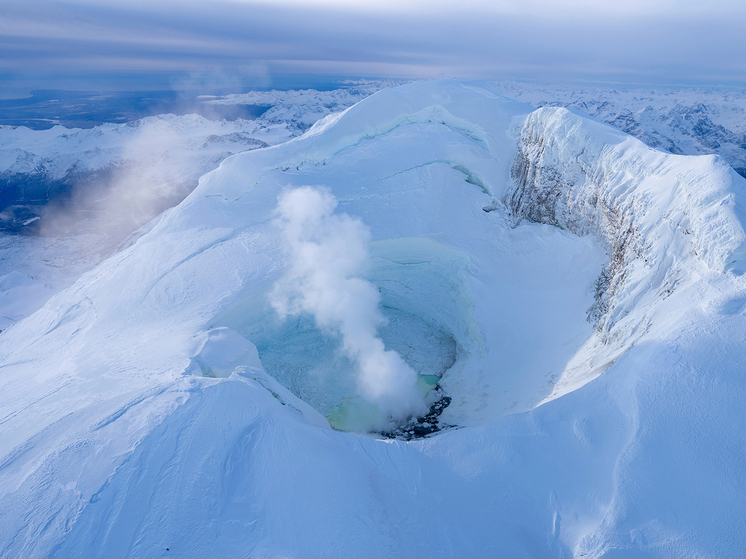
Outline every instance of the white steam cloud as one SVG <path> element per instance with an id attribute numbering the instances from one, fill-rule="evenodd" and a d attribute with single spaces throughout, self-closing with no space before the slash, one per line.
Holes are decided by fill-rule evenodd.
<path id="1" fill-rule="evenodd" d="M 301 187 L 283 193 L 278 200 L 279 222 L 291 249 L 291 265 L 285 276 L 278 281 L 270 296 L 272 306 L 282 318 L 303 313 L 311 313 L 320 329 L 340 336 L 342 352 L 357 366 L 359 394 L 396 422 L 428 411 L 423 399 L 416 386 L 417 374 L 395 351 L 386 351 L 376 329 L 386 321 L 379 310 L 380 295 L 376 287 L 360 277 L 367 254 L 370 232 L 361 221 L 346 214 L 333 214 L 338 202 L 328 189 Z"/>
<path id="2" fill-rule="evenodd" d="M 96 161 L 74 188 L 68 199 L 51 201 L 47 214 L 41 221 L 40 233 L 46 237 L 61 235 L 86 235 L 100 238 L 90 249 L 108 252 L 130 234 L 168 208 L 177 204 L 187 196 L 197 184 L 195 176 L 205 166 L 186 158 L 194 155 L 183 149 L 177 133 L 168 123 L 145 119 L 137 122 L 136 132 L 115 148 L 119 152 L 104 166 L 96 169 Z"/>

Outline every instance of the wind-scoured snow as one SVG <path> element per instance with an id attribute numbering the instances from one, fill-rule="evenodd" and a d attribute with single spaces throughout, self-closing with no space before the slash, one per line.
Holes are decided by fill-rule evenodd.
<path id="1" fill-rule="evenodd" d="M 741 371 L 746 358 L 743 202 L 746 182 L 718 157 L 683 157 L 657 152 L 623 133 L 564 109 L 534 109 L 504 98 L 493 85 L 439 80 L 380 91 L 290 142 L 229 157 L 186 198 L 119 251 L 0 336 L 0 557 L 54 557 L 495 557 L 739 557 L 746 544 L 746 476 L 743 469 L 746 382 Z M 319 329 L 309 315 L 279 317 L 269 296 L 293 267 L 293 253 L 275 210 L 282 194 L 301 187 L 324 188 L 340 202 L 337 209 L 370 230 L 369 253 L 358 275 L 378 288 L 385 319 L 378 335 L 419 374 L 439 375 L 439 387 L 452 401 L 439 417 L 444 430 L 426 439 L 406 441 L 332 430 L 328 404 L 356 405 L 355 373 L 334 335 Z"/>

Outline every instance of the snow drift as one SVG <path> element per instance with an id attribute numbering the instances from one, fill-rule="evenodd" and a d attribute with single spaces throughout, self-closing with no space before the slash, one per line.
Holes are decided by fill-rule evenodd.
<path id="1" fill-rule="evenodd" d="M 438 81 L 381 91 L 288 143 L 227 158 L 180 206 L 166 212 L 133 245 L 108 259 L 33 315 L 0 334 L 0 441 L 0 550 L 3 557 L 136 556 L 207 557 L 487 557 L 498 553 L 511 557 L 737 557 L 746 544 L 743 457 L 745 324 L 743 180 L 717 158 L 667 156 L 588 118 L 560 109 L 538 110 L 510 101 L 485 84 Z M 339 342 L 306 316 L 278 318 L 268 299 L 294 268 L 274 212 L 280 193 L 299 186 L 327 187 L 340 204 L 334 219 L 363 220 L 371 240 L 359 277 L 377 288 L 386 325 L 379 333 L 387 351 L 395 351 L 420 377 L 432 373 L 451 402 L 439 418 L 445 429 L 435 436 L 410 442 L 331 430 L 329 404 L 354 405 L 354 385 L 345 385 L 340 372 L 353 365 L 339 353 Z"/>

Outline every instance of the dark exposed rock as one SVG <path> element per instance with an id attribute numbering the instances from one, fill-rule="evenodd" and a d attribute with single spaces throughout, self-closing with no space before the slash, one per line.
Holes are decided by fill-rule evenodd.
<path id="1" fill-rule="evenodd" d="M 234 132 L 229 134 L 219 135 L 211 135 L 206 138 L 202 146 L 203 149 L 211 145 L 231 143 L 232 144 L 241 144 L 241 147 L 246 150 L 269 147 L 267 143 L 252 137 L 245 133 Z"/>
<path id="2" fill-rule="evenodd" d="M 619 201 L 611 194 L 605 174 L 589 167 L 580 151 L 572 162 L 563 162 L 562 168 L 546 156 L 549 139 L 543 134 L 540 126 L 533 126 L 529 120 L 522 133 L 511 171 L 514 186 L 503 199 L 516 227 L 522 220 L 552 225 L 581 236 L 592 234 L 604 244 L 610 258 L 595 283 L 594 303 L 588 310 L 588 318 L 603 335 L 615 325 L 610 315 L 615 306 L 616 295 L 623 284 L 633 263 L 644 254 L 644 243 L 634 224 L 634 200 Z"/>
<path id="3" fill-rule="evenodd" d="M 423 438 L 448 428 L 454 428 L 455 426 L 440 423 L 439 418 L 442 413 L 450 404 L 452 400 L 449 396 L 444 396 L 441 388 L 437 386 L 433 390 L 440 398 L 430 406 L 429 413 L 422 417 L 412 418 L 392 431 L 379 433 L 382 437 L 392 439 L 410 440 L 419 438 Z"/>

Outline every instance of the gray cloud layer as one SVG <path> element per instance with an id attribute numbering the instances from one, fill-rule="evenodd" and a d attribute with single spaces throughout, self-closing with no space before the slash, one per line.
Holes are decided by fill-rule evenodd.
<path id="1" fill-rule="evenodd" d="M 162 2 L 150 7 L 136 3 L 27 1 L 5 0 L 0 18 L 0 76 L 6 91 L 44 87 L 73 89 L 186 87 L 190 85 L 271 86 L 281 74 L 416 78 L 444 76 L 495 79 L 586 80 L 650 83 L 746 83 L 745 10 L 724 1 L 705 10 L 695 10 L 689 2 L 651 2 L 652 9 L 607 11 L 592 10 L 585 1 L 546 4 L 544 13 L 539 2 L 527 2 L 523 11 L 518 3 L 506 2 L 503 8 L 485 8 L 490 4 L 463 4 L 469 10 L 455 11 L 442 2 L 436 10 L 414 5 L 411 9 L 351 10 L 338 3 L 262 4 L 232 1 L 196 2 Z"/>

